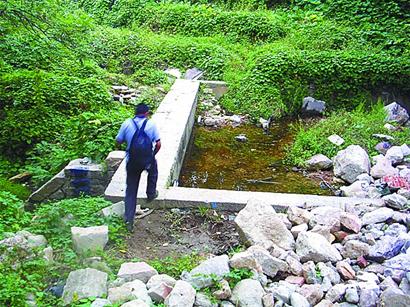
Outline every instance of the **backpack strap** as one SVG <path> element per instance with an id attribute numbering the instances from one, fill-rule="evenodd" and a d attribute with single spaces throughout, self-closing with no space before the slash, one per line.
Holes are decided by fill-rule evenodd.
<path id="1" fill-rule="evenodd" d="M 138 132 L 138 136 L 139 136 L 143 135 L 141 134 L 144 133 L 145 128 L 148 121 L 148 119 L 145 119 L 141 127 Z M 136 124 L 134 120 L 133 122 Z"/>

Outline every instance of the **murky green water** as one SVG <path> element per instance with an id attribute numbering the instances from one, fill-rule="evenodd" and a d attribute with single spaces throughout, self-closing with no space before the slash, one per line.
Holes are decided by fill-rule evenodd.
<path id="1" fill-rule="evenodd" d="M 179 181 L 180 186 L 187 187 L 234 190 L 315 194 L 329 194 L 329 192 L 321 189 L 318 184 L 298 172 L 294 172 L 282 163 L 285 153 L 285 147 L 293 140 L 288 121 L 272 125 L 269 134 L 265 134 L 262 129 L 252 125 L 248 125 L 235 128 L 227 127 L 219 129 L 211 129 L 203 127 L 195 127 L 182 169 Z M 240 142 L 234 139 L 236 135 L 245 134 L 248 142 Z"/>

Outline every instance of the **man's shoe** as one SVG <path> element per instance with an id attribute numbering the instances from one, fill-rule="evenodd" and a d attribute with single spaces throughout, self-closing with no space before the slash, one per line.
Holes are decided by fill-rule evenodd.
<path id="1" fill-rule="evenodd" d="M 147 198 L 147 202 L 151 202 L 158 197 L 159 193 L 157 189 L 155 192 L 155 195 L 151 196 L 148 196 Z"/>
<path id="2" fill-rule="evenodd" d="M 133 222 L 126 222 L 126 227 L 128 231 L 128 232 L 132 233 L 134 229 L 134 227 Z"/>

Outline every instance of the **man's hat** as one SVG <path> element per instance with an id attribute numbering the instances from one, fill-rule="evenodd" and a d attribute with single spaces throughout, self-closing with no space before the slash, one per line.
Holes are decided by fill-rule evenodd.
<path id="1" fill-rule="evenodd" d="M 143 114 L 148 113 L 150 109 L 149 110 L 149 106 L 143 103 L 141 103 L 137 105 L 135 109 L 135 113 L 138 115 L 139 114 Z"/>

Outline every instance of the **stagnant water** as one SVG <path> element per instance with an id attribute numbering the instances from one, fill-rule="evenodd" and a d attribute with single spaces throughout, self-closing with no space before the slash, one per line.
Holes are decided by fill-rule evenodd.
<path id="1" fill-rule="evenodd" d="M 252 125 L 247 125 L 234 128 L 228 127 L 213 129 L 195 126 L 184 162 L 178 184 L 183 187 L 252 191 L 312 194 L 329 194 L 330 192 L 321 189 L 317 183 L 297 172 L 292 171 L 290 167 L 283 164 L 286 147 L 292 142 L 293 136 L 289 126 L 290 122 L 283 122 L 272 125 L 268 134 L 264 133 L 263 129 Z M 242 142 L 235 140 L 236 135 L 245 134 L 248 141 Z"/>

